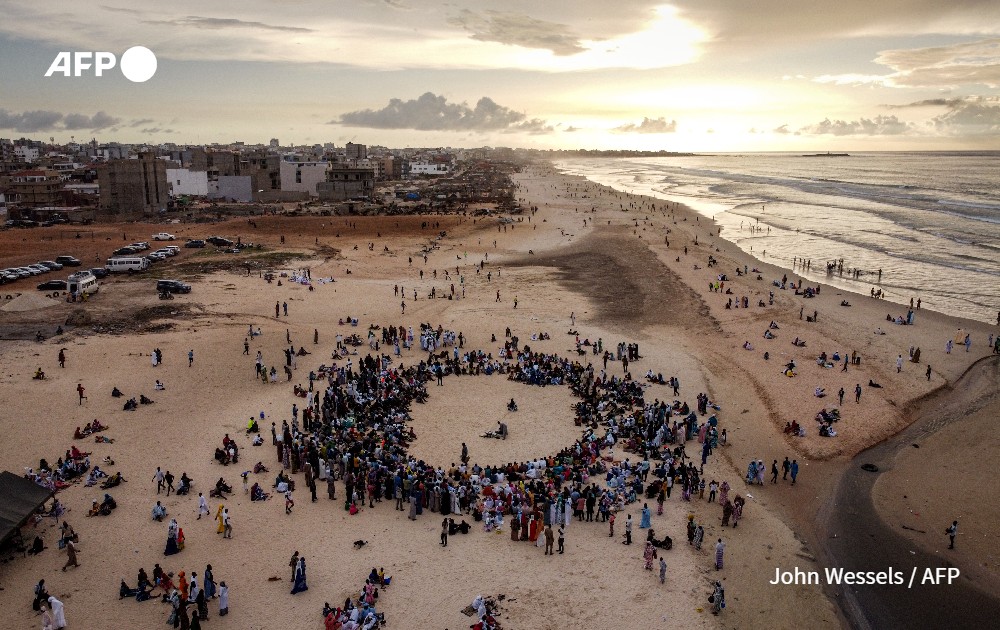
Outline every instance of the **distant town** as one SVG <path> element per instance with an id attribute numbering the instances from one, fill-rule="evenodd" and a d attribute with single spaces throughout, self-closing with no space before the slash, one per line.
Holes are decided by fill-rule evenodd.
<path id="1" fill-rule="evenodd" d="M 24 138 L 14 140 L 0 138 L 0 217 L 5 227 L 28 227 L 66 223 L 175 220 L 194 221 L 234 214 L 254 214 L 278 209 L 312 210 L 326 214 L 413 214 L 423 212 L 466 211 L 472 203 L 485 203 L 499 210 L 510 210 L 514 201 L 509 181 L 502 173 L 531 159 L 570 157 L 650 157 L 685 154 L 629 151 L 544 151 L 501 147 L 392 149 L 349 142 L 340 147 L 330 143 L 284 147 L 276 137 L 266 144 L 233 143 L 198 146 L 167 143 L 133 145 L 115 142 L 56 143 Z"/>

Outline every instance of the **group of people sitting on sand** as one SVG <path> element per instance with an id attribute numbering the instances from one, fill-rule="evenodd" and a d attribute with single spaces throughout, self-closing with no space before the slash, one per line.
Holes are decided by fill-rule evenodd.
<path id="1" fill-rule="evenodd" d="M 83 439 L 93 434 L 107 430 L 109 426 L 101 424 L 103 423 L 96 419 L 91 422 L 88 422 L 81 430 L 81 427 L 76 427 L 74 434 L 74 439 Z"/>

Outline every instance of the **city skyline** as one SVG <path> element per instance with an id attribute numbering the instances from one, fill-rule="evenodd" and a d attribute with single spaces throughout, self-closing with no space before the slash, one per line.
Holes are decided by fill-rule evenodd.
<path id="1" fill-rule="evenodd" d="M 851 150 L 936 150 L 997 148 L 1000 137 L 1000 4 L 971 0 L 946 6 L 923 0 L 863 4 L 852 0 L 832 6 L 775 0 L 764 5 L 686 0 L 667 3 L 636 0 L 618 3 L 610 13 L 605 3 L 453 3 L 425 8 L 407 0 L 371 0 L 355 3 L 308 0 L 286 3 L 252 0 L 238 4 L 238 12 L 182 0 L 165 9 L 110 0 L 94 6 L 61 1 L 33 4 L 7 4 L 0 30 L 0 71 L 7 80 L 0 104 L 0 135 L 107 141 L 194 144 L 241 140 L 253 145 L 277 136 L 284 145 L 357 142 L 389 146 L 513 146 L 544 149 L 592 148 L 682 151 Z M 135 44 L 151 48 L 159 59 L 156 75 L 146 83 L 131 83 L 116 70 L 101 77 L 43 77 L 60 51 L 110 51 L 118 55 Z"/>

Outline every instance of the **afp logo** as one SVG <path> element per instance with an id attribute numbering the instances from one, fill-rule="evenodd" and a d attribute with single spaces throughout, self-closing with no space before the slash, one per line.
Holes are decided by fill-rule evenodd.
<path id="1" fill-rule="evenodd" d="M 59 52 L 44 76 L 49 77 L 60 74 L 65 77 L 76 77 L 87 76 L 92 72 L 95 77 L 103 76 L 104 71 L 113 69 L 117 64 L 115 55 L 110 52 Z M 155 54 L 149 49 L 143 46 L 133 46 L 125 51 L 121 56 L 119 67 L 123 75 L 130 81 L 139 83 L 147 81 L 156 73 L 157 61 Z"/>

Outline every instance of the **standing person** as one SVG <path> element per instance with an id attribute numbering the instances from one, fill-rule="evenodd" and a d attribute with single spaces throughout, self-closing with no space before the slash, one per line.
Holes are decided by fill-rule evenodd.
<path id="1" fill-rule="evenodd" d="M 287 302 L 282 302 L 283 315 L 287 317 L 288 313 L 288 307 Z"/>
<path id="2" fill-rule="evenodd" d="M 608 520 L 609 524 L 609 537 L 613 537 L 614 533 L 614 524 L 616 516 L 614 512 L 611 512 Z"/>
<path id="3" fill-rule="evenodd" d="M 157 494 L 160 494 L 161 489 L 163 489 L 165 485 L 164 480 L 164 475 L 160 467 L 157 467 L 156 471 L 152 480 L 157 482 Z"/>
<path id="4" fill-rule="evenodd" d="M 444 518 L 442 524 L 442 528 L 440 536 L 440 542 L 439 544 L 445 547 L 447 546 L 448 536 L 448 518 Z"/>
<path id="5" fill-rule="evenodd" d="M 232 529 L 231 518 L 229 513 L 228 508 L 223 511 L 223 517 L 224 529 L 223 538 L 232 539 Z"/>
<path id="6" fill-rule="evenodd" d="M 193 349 L 189 349 L 188 356 L 189 368 L 192 367 L 194 358 L 194 354 Z"/>
<path id="7" fill-rule="evenodd" d="M 203 493 L 199 492 L 199 506 L 198 510 L 199 510 L 197 519 L 200 520 L 203 514 L 207 516 L 210 512 L 207 501 L 203 495 Z"/>
<path id="8" fill-rule="evenodd" d="M 790 485 L 795 485 L 799 469 L 799 466 L 796 460 L 793 459 L 790 468 L 790 472 L 792 480 L 792 484 Z"/>
<path id="9" fill-rule="evenodd" d="M 709 598 L 709 602 L 713 604 L 712 615 L 718 615 L 725 606 L 725 597 L 724 590 L 720 582 L 716 580 L 714 587 L 713 593 Z"/>
<path id="10" fill-rule="evenodd" d="M 660 556 L 659 563 L 659 577 L 661 585 L 665 583 L 665 579 L 666 575 L 667 565 L 664 558 Z"/>
<path id="11" fill-rule="evenodd" d="M 777 460 L 775 459 L 772 464 L 771 471 L 771 484 L 777 484 L 778 469 Z"/>
<path id="12" fill-rule="evenodd" d="M 856 403 L 860 404 L 861 393 L 862 395 L 862 389 L 860 383 L 857 383 L 854 392 L 855 390 L 855 395 Z"/>
<path id="13" fill-rule="evenodd" d="M 896 361 L 897 373 L 901 373 L 901 371 L 903 364 L 903 360 L 901 354 L 900 354 L 897 359 Z"/>
<path id="14" fill-rule="evenodd" d="M 930 365 L 928 365 L 926 371 L 926 375 L 927 381 L 931 381 L 932 369 Z"/>
<path id="15" fill-rule="evenodd" d="M 783 473 L 782 478 L 783 480 L 787 480 L 787 476 L 790 471 L 791 465 L 788 457 L 785 457 L 782 465 L 782 469 Z"/>
<path id="16" fill-rule="evenodd" d="M 74 541 L 71 539 L 66 541 L 65 546 L 68 558 L 62 569 L 64 573 L 69 566 L 75 567 L 79 566 L 77 559 L 77 550 Z"/>
<path id="17" fill-rule="evenodd" d="M 277 319 L 280 315 L 280 302 L 276 300 L 275 307 L 275 316 Z"/>
<path id="18" fill-rule="evenodd" d="M 293 587 L 290 594 L 296 594 L 308 590 L 306 579 L 306 565 L 304 556 L 299 558 L 296 568 Z"/>
<path id="19" fill-rule="evenodd" d="M 646 529 L 651 527 L 651 512 L 647 504 L 645 502 L 641 512 L 641 516 L 640 529 Z"/>
<path id="20" fill-rule="evenodd" d="M 845 391 L 843 387 L 841 387 L 838 392 L 838 402 L 841 407 L 843 404 L 843 400 L 845 393 Z"/>
<path id="21" fill-rule="evenodd" d="M 645 546 L 643 555 L 644 559 L 644 570 L 653 570 L 653 562 L 657 555 L 654 547 L 651 541 L 647 540 Z"/>
<path id="22" fill-rule="evenodd" d="M 553 555 L 554 535 L 552 530 L 551 525 L 547 525 L 544 530 L 545 546 L 545 550 L 544 555 Z"/>
<path id="23" fill-rule="evenodd" d="M 168 498 L 171 491 L 175 491 L 173 484 L 174 478 L 171 472 L 167 470 L 164 476 L 164 480 Z"/>
<path id="24" fill-rule="evenodd" d="M 83 406 L 82 405 L 83 400 L 86 399 L 85 393 L 85 389 L 82 385 L 82 383 L 78 383 L 76 390 L 78 392 L 79 400 L 79 405 Z"/>
<path id="25" fill-rule="evenodd" d="M 219 602 L 219 616 L 226 616 L 229 611 L 229 590 L 225 581 L 221 581 L 219 585 L 219 590 L 218 594 Z"/>
<path id="26" fill-rule="evenodd" d="M 48 597 L 49 606 L 51 610 L 52 628 L 57 630 L 67 627 L 64 611 L 64 604 L 53 596 Z"/>
<path id="27" fill-rule="evenodd" d="M 243 355 L 248 356 L 249 356 L 249 343 L 247 338 L 245 338 L 243 346 L 244 346 L 244 348 Z"/>
<path id="28" fill-rule="evenodd" d="M 956 519 L 949 528 L 946 529 L 946 533 L 949 537 L 950 541 L 949 549 L 955 549 L 954 545 L 958 527 L 958 522 Z"/>
<path id="29" fill-rule="evenodd" d="M 565 531 L 565 524 L 560 524 L 558 530 L 558 553 L 563 555 L 564 551 Z"/>
<path id="30" fill-rule="evenodd" d="M 291 568 L 292 575 L 291 579 L 294 581 L 298 563 L 299 557 L 299 552 L 296 550 L 291 558 L 288 566 Z"/>
<path id="31" fill-rule="evenodd" d="M 723 567 L 723 560 L 725 547 L 725 543 L 719 538 L 715 548 L 716 554 L 715 564 L 716 570 L 721 570 Z"/>
<path id="32" fill-rule="evenodd" d="M 631 513 L 627 517 L 625 525 L 625 537 L 626 539 L 623 544 L 630 545 L 632 544 L 632 529 L 633 523 Z"/>
<path id="33" fill-rule="evenodd" d="M 62 368 L 66 367 L 65 366 L 65 348 L 61 348 L 58 353 L 58 358 L 59 366 Z"/>

